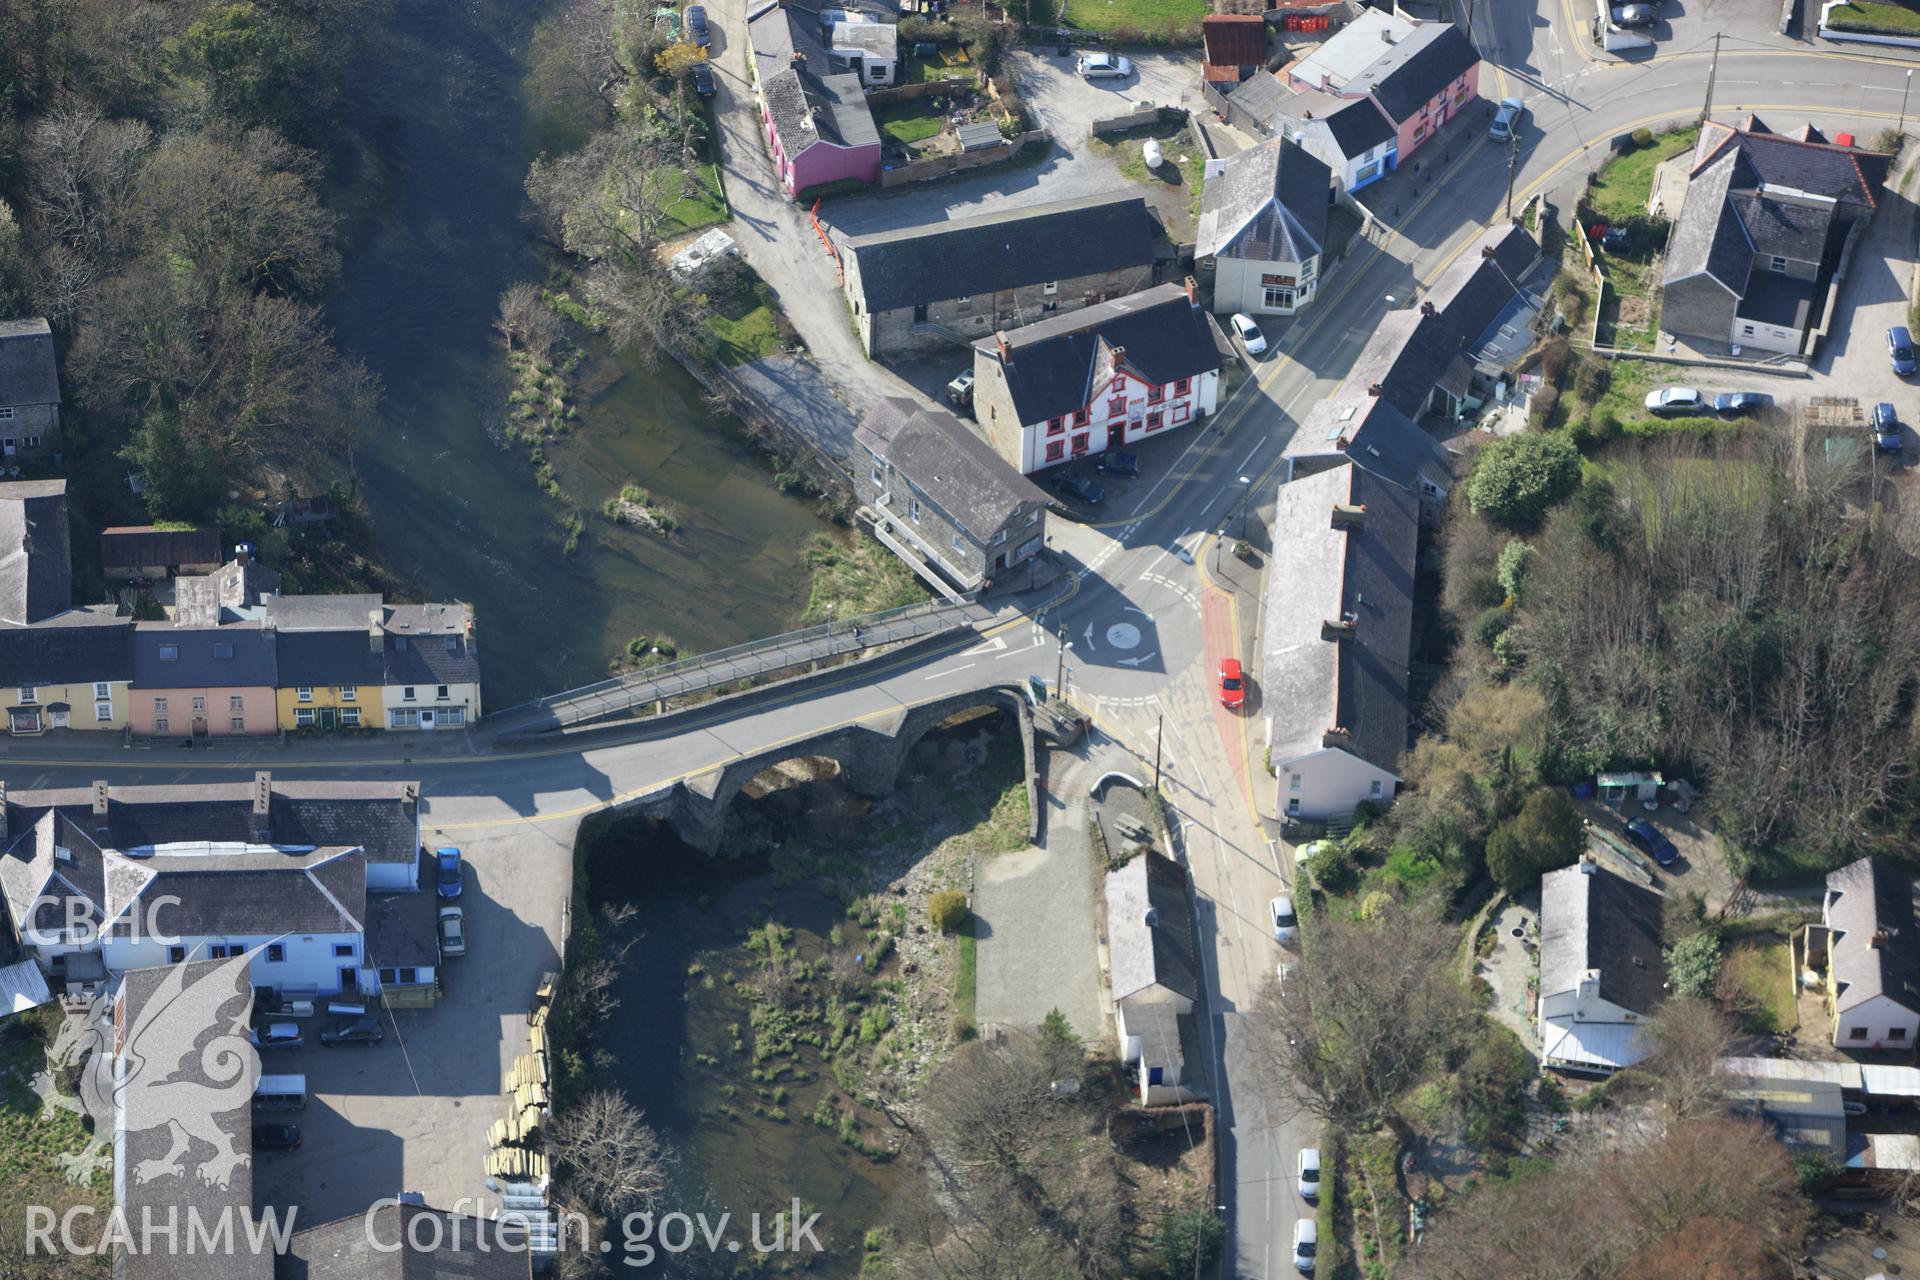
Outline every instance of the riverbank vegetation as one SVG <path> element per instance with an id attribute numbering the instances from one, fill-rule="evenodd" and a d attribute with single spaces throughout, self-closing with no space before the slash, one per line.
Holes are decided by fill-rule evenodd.
<path id="1" fill-rule="evenodd" d="M 927 588 L 908 566 L 873 538 L 862 534 L 843 540 L 818 533 L 805 549 L 805 561 L 813 576 L 804 620 L 810 623 L 825 622 L 831 617 L 846 618 L 922 602 L 930 598 Z"/>
<path id="2" fill-rule="evenodd" d="M 31 1252 L 25 1232 L 29 1206 L 45 1206 L 61 1221 L 69 1210 L 91 1210 L 97 1223 L 111 1204 L 111 1157 L 89 1177 L 77 1183 L 70 1179 L 62 1158 L 78 1156 L 90 1140 L 80 1111 L 46 1106 L 34 1086 L 35 1076 L 49 1068 L 48 1051 L 64 1015 L 57 1004 L 16 1016 L 0 1024 L 0 1257 L 7 1258 L 7 1273 L 23 1280 L 101 1280 L 112 1273 L 111 1254 Z"/>

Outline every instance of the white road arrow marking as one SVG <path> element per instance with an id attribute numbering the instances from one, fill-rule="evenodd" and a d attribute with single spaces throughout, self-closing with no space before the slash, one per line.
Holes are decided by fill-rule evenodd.
<path id="1" fill-rule="evenodd" d="M 1148 654 L 1133 658 L 1125 658 L 1116 660 L 1121 664 L 1136 668 L 1156 655 L 1153 652 Z"/>
<path id="2" fill-rule="evenodd" d="M 1001 637 L 992 637 L 982 644 L 964 651 L 958 656 L 972 656 L 1006 650 L 1008 646 L 1007 640 Z"/>
<path id="3" fill-rule="evenodd" d="M 1095 647 L 1093 643 L 1093 626 L 1089 622 L 1084 633 L 1084 638 L 1089 652 L 1095 651 Z"/>

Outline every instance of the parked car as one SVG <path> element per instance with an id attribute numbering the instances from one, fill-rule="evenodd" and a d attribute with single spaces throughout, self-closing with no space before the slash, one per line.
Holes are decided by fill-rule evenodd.
<path id="1" fill-rule="evenodd" d="M 1077 64 L 1078 74 L 1087 79 L 1112 78 L 1125 78 L 1133 74 L 1133 65 L 1127 57 L 1105 53 L 1092 53 L 1080 57 Z"/>
<path id="2" fill-rule="evenodd" d="M 705 98 L 713 98 L 718 90 L 710 65 L 704 61 L 694 65 L 691 74 L 691 80 L 698 96 Z"/>
<path id="3" fill-rule="evenodd" d="M 970 369 L 956 376 L 947 384 L 946 395 L 949 402 L 957 406 L 964 407 L 972 404 L 974 385 L 974 372 Z"/>
<path id="4" fill-rule="evenodd" d="M 1920 359 L 1916 355 L 1909 330 L 1904 326 L 1892 326 L 1887 331 L 1887 341 L 1892 369 L 1898 376 L 1911 376 L 1920 366 Z"/>
<path id="5" fill-rule="evenodd" d="M 252 1150 L 257 1151 L 298 1151 L 302 1143 L 300 1128 L 293 1124 L 265 1124 L 255 1123 L 252 1127 Z"/>
<path id="6" fill-rule="evenodd" d="M 1320 1192 L 1321 1170 L 1321 1160 L 1319 1148 L 1303 1148 L 1298 1154 L 1298 1191 L 1303 1198 L 1312 1201 L 1317 1200 Z"/>
<path id="7" fill-rule="evenodd" d="M 685 24 L 690 42 L 702 48 L 710 47 L 712 39 L 706 12 L 703 5 L 695 4 L 687 7 L 684 11 Z"/>
<path id="8" fill-rule="evenodd" d="M 1317 1244 L 1317 1221 L 1312 1217 L 1301 1217 L 1296 1222 L 1293 1234 L 1293 1265 L 1303 1274 L 1312 1275 L 1316 1266 Z"/>
<path id="9" fill-rule="evenodd" d="M 454 905 L 439 909 L 440 953 L 446 957 L 462 956 L 466 952 L 463 909 Z"/>
<path id="10" fill-rule="evenodd" d="M 1660 17 L 1656 5 L 1644 3 L 1633 3 L 1617 7 L 1613 11 L 1613 20 L 1616 25 L 1629 28 L 1651 26 L 1657 23 Z"/>
<path id="11" fill-rule="evenodd" d="M 1644 399 L 1645 408 L 1652 413 L 1664 415 L 1681 414 L 1698 414 L 1706 411 L 1708 403 L 1698 390 L 1682 387 L 1666 387 L 1648 393 Z"/>
<path id="12" fill-rule="evenodd" d="M 1632 239 L 1630 229 L 1624 226 L 1616 226 L 1605 223 L 1595 223 L 1589 227 L 1589 239 L 1608 252 L 1622 253 L 1629 248 Z"/>
<path id="13" fill-rule="evenodd" d="M 1316 840 L 1305 843 L 1296 847 L 1296 866 L 1304 866 L 1318 851 L 1322 842 Z"/>
<path id="14" fill-rule="evenodd" d="M 1123 476 L 1134 476 L 1138 474 L 1139 464 L 1137 455 L 1130 452 L 1119 450 L 1108 450 L 1101 453 L 1096 460 L 1095 467 L 1099 472 Z"/>
<path id="15" fill-rule="evenodd" d="M 1766 394 L 1754 392 L 1722 392 L 1713 395 L 1712 406 L 1716 414 L 1727 417 L 1742 416 L 1772 405 L 1772 398 Z"/>
<path id="16" fill-rule="evenodd" d="M 1241 662 L 1236 658 L 1223 658 L 1219 668 L 1219 692 L 1222 706 L 1232 710 L 1242 707 L 1245 701 L 1245 688 Z"/>
<path id="17" fill-rule="evenodd" d="M 438 897 L 450 899 L 460 897 L 463 888 L 461 851 L 455 847 L 441 847 L 436 854 L 437 875 L 436 880 L 436 889 Z"/>
<path id="18" fill-rule="evenodd" d="M 1875 447 L 1882 452 L 1897 453 L 1902 451 L 1904 445 L 1902 429 L 1894 405 L 1883 401 L 1874 407 L 1871 418 Z"/>
<path id="19" fill-rule="evenodd" d="M 1489 137 L 1498 142 L 1508 142 L 1517 135 L 1521 127 L 1525 111 L 1524 104 L 1515 96 L 1502 99 L 1489 127 Z"/>
<path id="20" fill-rule="evenodd" d="M 1667 836 L 1646 819 L 1636 819 L 1626 823 L 1626 831 L 1629 841 L 1663 867 L 1672 865 L 1678 859 L 1679 851 Z"/>
<path id="21" fill-rule="evenodd" d="M 1074 472 L 1062 471 L 1052 477 L 1052 482 L 1056 488 L 1077 498 L 1089 505 L 1098 505 L 1104 496 L 1104 490 L 1091 480 Z"/>
<path id="22" fill-rule="evenodd" d="M 271 1022 L 253 1030 L 250 1037 L 255 1047 L 262 1050 L 300 1047 L 304 1042 L 302 1028 L 295 1022 Z"/>
<path id="23" fill-rule="evenodd" d="M 1263 332 L 1255 321 L 1246 313 L 1235 313 L 1229 318 L 1236 335 L 1250 355 L 1259 355 L 1264 353 L 1267 345 Z"/>
<path id="24" fill-rule="evenodd" d="M 1280 895 L 1271 900 L 1269 907 L 1270 918 L 1274 940 L 1279 943 L 1286 944 L 1294 941 L 1297 931 L 1297 917 L 1292 899 L 1287 895 Z"/>
<path id="25" fill-rule="evenodd" d="M 371 1045 L 379 1043 L 384 1039 L 384 1032 L 376 1020 L 370 1017 L 333 1022 L 320 1033 L 319 1040 L 323 1046 L 350 1044 Z"/>

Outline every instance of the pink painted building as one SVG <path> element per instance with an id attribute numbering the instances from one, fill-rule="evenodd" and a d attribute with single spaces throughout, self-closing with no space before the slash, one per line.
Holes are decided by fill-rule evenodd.
<path id="1" fill-rule="evenodd" d="M 163 737 L 266 736 L 277 732 L 276 698 L 277 665 L 275 635 L 254 623 L 234 623 L 221 626 L 182 627 L 169 623 L 138 624 L 134 634 L 134 677 L 130 691 L 128 723 L 135 735 Z"/>
<path id="2" fill-rule="evenodd" d="M 869 183 L 878 182 L 881 168 L 881 141 L 858 74 L 851 71 L 822 43 L 817 10 L 786 6 L 783 0 L 749 9 L 747 19 L 755 87 L 765 137 L 781 186 L 791 198 L 813 187 L 848 179 Z"/>
<path id="3" fill-rule="evenodd" d="M 1387 162 L 1394 169 L 1478 97 L 1479 55 L 1465 34 L 1452 24 L 1413 21 L 1379 10 L 1368 10 L 1336 35 L 1281 72 L 1294 88 L 1322 92 L 1338 98 L 1369 99 L 1395 129 L 1395 147 Z"/>

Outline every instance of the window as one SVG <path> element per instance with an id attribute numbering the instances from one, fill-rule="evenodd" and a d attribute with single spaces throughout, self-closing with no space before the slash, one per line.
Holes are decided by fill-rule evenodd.
<path id="1" fill-rule="evenodd" d="M 159 649 L 159 659 L 164 662 L 178 661 L 179 653 L 178 644 L 160 644 Z"/>
<path id="2" fill-rule="evenodd" d="M 284 944 L 278 943 L 269 943 L 266 948 L 266 959 L 270 962 L 283 962 L 285 958 Z"/>
<path id="3" fill-rule="evenodd" d="M 961 536 L 956 533 L 951 537 L 951 545 L 956 552 L 964 553 L 966 549 L 965 543 Z"/>
<path id="4" fill-rule="evenodd" d="M 1290 785 L 1289 790 L 1293 792 L 1300 792 L 1303 788 L 1303 780 L 1302 775 L 1293 772 L 1290 776 Z"/>
<path id="5" fill-rule="evenodd" d="M 93 695 L 96 700 L 105 700 L 111 698 L 109 682 L 94 682 L 93 687 Z"/>
<path id="6" fill-rule="evenodd" d="M 1181 401 L 1174 404 L 1172 408 L 1171 424 L 1176 425 L 1184 423 L 1189 419 L 1191 408 L 1187 402 Z"/>
<path id="7" fill-rule="evenodd" d="M 457 705 L 439 710 L 439 723 L 443 726 L 457 727 L 464 724 L 466 708 Z"/>
<path id="8" fill-rule="evenodd" d="M 310 708 L 298 708 L 296 712 L 296 727 L 312 727 L 315 722 L 315 711 Z"/>
<path id="9" fill-rule="evenodd" d="M 357 700 L 357 686 L 351 685 L 339 686 L 339 697 L 342 702 L 353 702 Z"/>
<path id="10" fill-rule="evenodd" d="M 882 471 L 877 461 L 872 468 L 871 473 L 871 482 L 876 489 L 884 488 L 884 479 Z"/>
<path id="11" fill-rule="evenodd" d="M 402 985 L 418 983 L 418 971 L 414 968 L 399 968 L 397 972 L 397 982 Z"/>
<path id="12" fill-rule="evenodd" d="M 1290 310 L 1294 305 L 1294 290 L 1288 287 L 1276 286 L 1264 286 L 1262 306 L 1266 308 Z"/>
<path id="13" fill-rule="evenodd" d="M 1055 440 L 1047 443 L 1045 454 L 1046 462 L 1059 462 L 1064 456 L 1064 441 Z"/>
<path id="14" fill-rule="evenodd" d="M 1147 399 L 1148 404 L 1157 404 L 1162 403 L 1165 397 L 1165 389 L 1161 386 L 1153 386 L 1148 388 Z"/>
<path id="15" fill-rule="evenodd" d="M 204 713 L 207 708 L 205 695 L 196 695 L 192 697 L 192 711 L 197 714 Z"/>
<path id="16" fill-rule="evenodd" d="M 95 702 L 95 717 L 97 722 L 110 722 L 113 717 L 113 710 L 111 702 L 107 701 Z"/>
<path id="17" fill-rule="evenodd" d="M 343 727 L 355 728 L 361 726 L 361 713 L 357 707 L 341 708 L 340 715 L 340 721 Z"/>
<path id="18" fill-rule="evenodd" d="M 1058 281 L 1048 281 L 1043 284 L 1043 295 L 1050 296 L 1054 295 L 1058 293 Z"/>
<path id="19" fill-rule="evenodd" d="M 1108 401 L 1108 418 L 1124 417 L 1126 413 L 1127 403 L 1124 396 L 1114 396 Z"/>
<path id="20" fill-rule="evenodd" d="M 313 690 L 311 686 L 300 686 L 296 688 L 297 699 L 301 702 L 311 702 L 313 699 Z"/>
<path id="21" fill-rule="evenodd" d="M 1784 256 L 1776 255 L 1772 255 L 1770 263 L 1770 268 L 1773 272 L 1780 273 L 1784 273 L 1787 269 L 1787 260 Z"/>
<path id="22" fill-rule="evenodd" d="M 384 984 L 392 984 L 397 982 L 397 970 L 392 968 L 383 968 L 378 971 L 380 980 Z"/>
<path id="23" fill-rule="evenodd" d="M 1891 1027 L 1888 1033 L 1888 1039 L 1892 1041 L 1904 1041 L 1907 1036 L 1907 1030 L 1903 1027 Z"/>
<path id="24" fill-rule="evenodd" d="M 31 705 L 37 704 L 36 690 L 32 687 L 18 687 L 18 694 L 19 700 L 22 704 Z"/>
<path id="25" fill-rule="evenodd" d="M 216 660 L 223 659 L 231 659 L 234 654 L 234 646 L 230 643 L 215 643 L 212 648 L 212 655 Z"/>
<path id="26" fill-rule="evenodd" d="M 355 952 L 351 943 L 335 943 L 332 948 L 333 955 L 337 958 L 351 958 Z"/>
<path id="27" fill-rule="evenodd" d="M 41 437 L 37 435 L 33 435 L 25 437 L 25 445 L 29 448 L 36 448 L 40 446 L 41 441 Z"/>
<path id="28" fill-rule="evenodd" d="M 1301 811 L 1301 800 L 1296 797 L 1288 799 L 1288 814 L 1297 816 Z"/>
<path id="29" fill-rule="evenodd" d="M 955 300 L 956 305 L 965 306 L 970 304 L 970 296 L 963 296 L 956 299 Z"/>
<path id="30" fill-rule="evenodd" d="M 208 948 L 209 959 L 221 959 L 241 954 L 242 948 L 225 944 L 210 944 Z"/>
<path id="31" fill-rule="evenodd" d="M 1370 797 L 1374 799 L 1378 799 L 1382 797 L 1383 791 L 1383 785 L 1380 780 L 1376 779 L 1370 783 Z"/>
<path id="32" fill-rule="evenodd" d="M 230 712 L 243 712 L 245 709 L 245 700 L 243 695 L 230 695 L 229 702 L 229 708 Z"/>
<path id="33" fill-rule="evenodd" d="M 437 685 L 436 698 L 439 701 L 446 701 L 450 699 L 450 685 Z"/>
<path id="34" fill-rule="evenodd" d="M 1076 427 L 1084 426 L 1088 424 L 1090 415 L 1089 409 L 1085 408 L 1075 410 L 1072 419 L 1072 425 Z"/>
<path id="35" fill-rule="evenodd" d="M 1086 434 L 1079 434 L 1071 437 L 1071 452 L 1077 457 L 1087 452 L 1090 437 Z"/>
<path id="36" fill-rule="evenodd" d="M 1423 478 L 1420 482 L 1420 490 L 1422 495 L 1429 498 L 1437 499 L 1443 496 L 1442 490 L 1432 481 Z"/>
<path id="37" fill-rule="evenodd" d="M 1849 1038 L 1853 1040 L 1865 1040 L 1867 1037 L 1867 1028 L 1860 1026 L 1856 1026 L 1849 1029 Z"/>
<path id="38" fill-rule="evenodd" d="M 15 409 L 12 407 L 0 407 L 0 420 L 12 420 L 15 415 Z"/>
<path id="39" fill-rule="evenodd" d="M 230 732 L 237 734 L 244 734 L 246 727 L 246 722 L 244 716 L 232 716 L 229 722 Z"/>
<path id="40" fill-rule="evenodd" d="M 909 500 L 909 516 L 916 524 L 921 522 L 920 505 L 917 496 L 910 495 Z"/>
<path id="41" fill-rule="evenodd" d="M 1146 430 L 1150 432 L 1160 429 L 1164 424 L 1164 416 L 1162 412 L 1156 411 L 1147 413 L 1145 421 Z"/>
<path id="42" fill-rule="evenodd" d="M 417 726 L 419 713 L 412 709 L 395 709 L 390 711 L 390 728 L 412 728 Z"/>
<path id="43" fill-rule="evenodd" d="M 1742 324 L 1742 332 L 1743 336 L 1752 337 L 1755 333 L 1755 327 L 1751 324 Z"/>
<path id="44" fill-rule="evenodd" d="M 997 531 L 993 540 L 994 544 L 997 545 L 1005 542 L 1007 537 L 1007 531 L 1004 529 Z"/>
<path id="45" fill-rule="evenodd" d="M 170 723 L 167 718 L 162 717 L 155 720 L 155 733 L 159 736 L 167 736 L 170 732 Z"/>
<path id="46" fill-rule="evenodd" d="M 170 963 L 182 963 L 186 958 L 186 947 L 178 945 L 168 947 L 168 959 Z"/>
<path id="47" fill-rule="evenodd" d="M 1316 258 L 1310 257 L 1298 265 L 1298 276 L 1303 280 L 1314 275 L 1316 267 Z"/>
<path id="48" fill-rule="evenodd" d="M 1063 417 L 1057 416 L 1048 419 L 1047 429 L 1048 435 L 1056 435 L 1061 434 L 1064 430 L 1065 425 Z"/>
<path id="49" fill-rule="evenodd" d="M 153 705 L 154 711 L 157 716 L 164 716 L 168 714 L 169 708 L 168 699 L 163 696 L 156 696 L 153 700 Z"/>
<path id="50" fill-rule="evenodd" d="M 415 686 L 404 686 L 402 692 L 404 701 L 415 701 Z"/>

